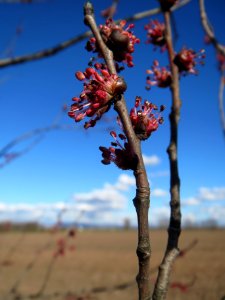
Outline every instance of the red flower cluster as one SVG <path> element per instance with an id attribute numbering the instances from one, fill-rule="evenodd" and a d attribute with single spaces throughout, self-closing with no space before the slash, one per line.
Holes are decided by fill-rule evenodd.
<path id="1" fill-rule="evenodd" d="M 156 60 L 154 60 L 153 65 L 151 68 L 151 70 L 147 70 L 147 74 L 148 74 L 152 76 L 147 76 L 147 82 L 146 80 L 147 85 L 146 89 L 150 89 L 152 85 L 153 86 L 157 85 L 158 87 L 165 88 L 170 86 L 172 81 L 172 76 L 170 70 L 169 70 L 165 67 L 159 67 L 159 62 Z"/>
<path id="2" fill-rule="evenodd" d="M 106 165 L 111 164 L 109 163 L 114 162 L 120 169 L 125 170 L 134 170 L 137 162 L 135 158 L 124 134 L 119 134 L 118 137 L 124 142 L 124 146 L 122 146 L 120 142 L 117 138 L 117 134 L 113 131 L 111 131 L 110 134 L 114 139 L 116 141 L 111 143 L 111 147 L 108 148 L 100 146 L 99 148 L 102 153 L 103 160 L 101 162 Z"/>
<path id="3" fill-rule="evenodd" d="M 165 31 L 165 24 L 163 23 L 161 23 L 157 20 L 152 20 L 148 23 L 150 24 L 145 25 L 145 30 L 147 30 L 147 36 L 148 38 L 147 43 L 150 43 L 154 45 L 154 46 L 158 46 L 162 48 L 161 49 L 163 52 L 166 48 Z"/>
<path id="4" fill-rule="evenodd" d="M 204 63 L 203 59 L 205 58 L 204 49 L 200 50 L 198 53 L 191 49 L 188 49 L 184 48 L 178 53 L 177 53 L 174 59 L 174 63 L 176 64 L 178 68 L 180 73 L 187 74 L 187 73 L 198 74 L 198 72 L 195 68 L 196 64 L 200 64 L 203 65 Z"/>
<path id="5" fill-rule="evenodd" d="M 108 111 L 112 103 L 112 100 L 117 96 L 123 93 L 126 89 L 126 85 L 123 79 L 115 74 L 111 74 L 105 69 L 100 69 L 101 75 L 93 68 L 87 68 L 85 72 L 76 71 L 76 78 L 81 81 L 84 81 L 84 88 L 82 92 L 79 97 L 74 97 L 72 100 L 74 101 L 68 114 L 72 118 L 77 122 L 83 120 L 86 116 L 91 118 L 91 120 L 85 123 L 84 128 L 87 128 L 95 126 L 97 120 L 99 120 L 104 113 Z"/>
<path id="6" fill-rule="evenodd" d="M 153 110 L 158 110 L 157 106 L 145 100 L 144 105 L 141 104 L 142 98 L 140 97 L 136 97 L 135 103 L 135 107 L 130 111 L 130 118 L 135 132 L 137 136 L 140 140 L 145 140 L 150 137 L 150 136 L 152 132 L 157 130 L 159 125 L 163 123 L 163 116 L 162 118 L 160 114 L 156 117 L 153 113 Z M 162 112 L 165 108 L 162 104 L 160 107 L 160 112 Z"/>
<path id="7" fill-rule="evenodd" d="M 134 24 L 130 24 L 124 29 L 125 24 L 126 26 L 126 21 L 124 20 L 117 24 L 111 19 L 108 19 L 105 25 L 100 25 L 100 32 L 103 39 L 108 48 L 113 52 L 114 56 L 114 60 L 118 62 L 124 62 L 130 67 L 134 66 L 132 54 L 134 51 L 134 45 L 141 41 L 133 34 L 131 30 L 134 26 Z M 98 48 L 96 43 L 96 39 L 93 37 L 87 42 L 86 49 L 90 51 L 98 52 Z"/>

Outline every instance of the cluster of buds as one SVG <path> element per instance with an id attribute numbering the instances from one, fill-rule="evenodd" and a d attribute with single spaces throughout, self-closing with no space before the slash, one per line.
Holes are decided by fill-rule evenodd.
<path id="1" fill-rule="evenodd" d="M 132 54 L 134 51 L 134 45 L 141 41 L 135 36 L 131 30 L 134 26 L 134 24 L 129 24 L 124 30 L 124 25 L 125 27 L 127 21 L 123 20 L 117 25 L 112 19 L 108 19 L 105 25 L 100 25 L 100 33 L 104 41 L 108 48 L 112 51 L 114 56 L 114 60 L 118 62 L 125 62 L 129 67 L 133 67 L 133 59 Z M 98 52 L 98 47 L 96 43 L 96 39 L 93 37 L 87 42 L 86 49 L 89 51 Z M 102 55 L 99 53 L 100 57 Z"/>
<path id="2" fill-rule="evenodd" d="M 169 11 L 171 7 L 175 5 L 176 3 L 177 5 L 178 0 L 160 0 L 160 4 L 163 11 Z"/>
<path id="3" fill-rule="evenodd" d="M 148 23 L 150 24 L 145 25 L 145 30 L 147 30 L 147 36 L 148 38 L 147 43 L 150 43 L 161 48 L 162 52 L 163 51 L 166 49 L 165 30 L 165 24 L 163 23 L 161 23 L 157 20 L 152 20 Z"/>
<path id="4" fill-rule="evenodd" d="M 171 71 L 169 70 L 165 67 L 159 67 L 159 62 L 156 60 L 155 59 L 152 66 L 150 70 L 145 71 L 149 74 L 147 77 L 147 82 L 146 80 L 147 85 L 146 89 L 150 90 L 151 86 L 157 86 L 163 88 L 169 87 L 171 85 L 172 79 Z"/>
<path id="5" fill-rule="evenodd" d="M 205 53 L 204 55 L 205 50 L 203 49 L 198 52 L 193 51 L 195 50 L 183 48 L 179 53 L 177 53 L 174 59 L 174 62 L 178 68 L 178 69 L 180 73 L 185 75 L 188 73 L 194 74 L 198 74 L 198 72 L 195 68 L 196 64 L 199 64 L 204 65 L 204 63 L 203 59 L 205 58 Z"/>
<path id="6" fill-rule="evenodd" d="M 84 128 L 87 128 L 95 126 L 97 120 L 99 120 L 104 113 L 108 111 L 111 105 L 113 100 L 123 93 L 126 89 L 126 85 L 123 79 L 117 75 L 111 74 L 105 69 L 100 69 L 101 75 L 93 68 L 87 68 L 84 72 L 76 71 L 76 78 L 79 80 L 84 82 L 83 84 L 84 88 L 82 92 L 79 97 L 71 98 L 75 102 L 71 105 L 71 109 L 67 114 L 77 122 L 83 120 L 86 116 L 91 118 L 90 121 L 85 123 Z"/>
<path id="7" fill-rule="evenodd" d="M 101 162 L 106 165 L 111 164 L 109 163 L 114 162 L 120 169 L 125 170 L 135 170 L 137 162 L 128 142 L 127 141 L 126 136 L 123 134 L 119 134 L 117 137 L 117 134 L 113 131 L 111 131 L 110 134 L 114 139 L 115 141 L 111 143 L 111 147 L 108 148 L 100 146 L 99 148 L 102 153 L 103 160 Z M 123 146 L 119 140 L 123 141 L 124 145 Z"/>
<path id="8" fill-rule="evenodd" d="M 160 113 L 165 109 L 165 106 L 161 105 L 160 107 L 158 116 L 157 116 L 152 112 L 158 110 L 158 107 L 152 103 L 151 103 L 146 100 L 145 100 L 143 106 L 142 103 L 142 98 L 137 96 L 135 100 L 135 106 L 130 112 L 130 117 L 135 133 L 140 140 L 145 140 L 150 137 L 151 133 L 157 130 L 160 124 L 164 123 L 163 122 L 163 118 Z"/>

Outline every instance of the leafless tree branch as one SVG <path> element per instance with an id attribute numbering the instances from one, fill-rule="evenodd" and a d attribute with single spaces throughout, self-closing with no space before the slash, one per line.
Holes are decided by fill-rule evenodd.
<path id="1" fill-rule="evenodd" d="M 204 0 L 199 0 L 199 4 L 201 20 L 202 24 L 204 30 L 211 42 L 219 53 L 222 53 L 225 57 L 225 47 L 221 44 L 218 41 L 213 31 L 212 26 L 209 25 L 209 23 L 205 8 Z"/>
<path id="2" fill-rule="evenodd" d="M 0 68 L 4 68 L 10 66 L 37 60 L 51 56 L 52 56 L 66 49 L 71 46 L 88 38 L 92 35 L 91 31 L 86 31 L 86 32 L 78 35 L 57 45 L 50 48 L 35 52 L 35 53 L 18 56 L 13 58 L 9 58 L 1 59 L 0 62 Z M 161 8 L 156 8 L 154 9 L 153 9 L 138 13 L 133 15 L 126 18 L 123 18 L 127 21 L 135 21 L 158 14 L 161 12 Z M 192 0 L 183 0 L 181 3 L 174 7 L 174 10 L 179 8 L 185 5 L 191 1 Z M 118 23 L 121 20 L 117 20 Z"/>
<path id="3" fill-rule="evenodd" d="M 219 102 L 219 110 L 220 114 L 221 122 L 224 138 L 225 138 L 225 120 L 224 103 L 224 89 L 225 81 L 225 77 L 223 72 L 221 72 L 220 84 L 219 91 L 219 98 L 218 96 Z"/>
<path id="4" fill-rule="evenodd" d="M 180 193 L 180 182 L 178 164 L 178 154 L 177 150 L 178 146 L 178 125 L 180 117 L 180 109 L 181 105 L 180 96 L 179 73 L 177 67 L 174 63 L 175 52 L 173 48 L 173 44 L 171 24 L 171 15 L 170 11 L 165 11 L 164 15 L 166 30 L 166 35 L 165 37 L 167 46 L 169 62 L 172 75 L 171 93 L 172 97 L 172 103 L 171 112 L 169 116 L 170 122 L 170 143 L 167 150 L 169 158 L 170 168 L 170 193 L 171 197 L 170 204 L 170 221 L 168 229 L 168 234 L 167 247 L 161 264 L 159 268 L 159 271 L 153 295 L 153 300 L 162 300 L 166 299 L 166 296 L 169 285 L 170 274 L 174 261 L 179 256 L 178 242 L 181 229 Z"/>

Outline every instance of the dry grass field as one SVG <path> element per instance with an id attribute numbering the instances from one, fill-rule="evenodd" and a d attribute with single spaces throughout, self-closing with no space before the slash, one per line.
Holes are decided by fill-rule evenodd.
<path id="1" fill-rule="evenodd" d="M 1 233 L 0 238 L 1 243 L 0 252 L 0 300 L 19 299 L 80 300 L 92 299 L 105 300 L 137 300 L 137 292 L 135 278 L 137 271 L 137 261 L 135 252 L 136 246 L 136 234 L 134 230 L 124 231 L 96 230 L 94 231 L 79 231 L 74 238 L 68 238 L 67 247 L 64 254 L 59 256 L 55 259 L 53 255 L 56 251 L 56 244 L 59 239 L 66 236 L 66 232 L 60 232 L 53 234 L 48 232 L 40 233 L 25 233 L 23 238 L 19 232 Z M 175 264 L 171 284 L 167 300 L 221 300 L 225 295 L 225 230 L 183 230 L 179 246 L 184 249 L 197 239 L 197 244 L 182 257 L 178 258 Z M 151 230 L 152 250 L 152 283 L 156 276 L 155 267 L 159 264 L 165 247 L 167 235 L 165 231 L 159 230 Z M 13 286 L 16 287 L 16 293 L 9 293 Z M 43 291 L 37 295 L 42 285 Z M 43 287 L 44 281 L 46 285 Z"/>

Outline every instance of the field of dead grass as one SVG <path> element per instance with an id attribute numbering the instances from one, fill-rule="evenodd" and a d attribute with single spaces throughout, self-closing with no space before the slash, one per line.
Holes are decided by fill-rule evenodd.
<path id="1" fill-rule="evenodd" d="M 66 236 L 66 232 L 51 233 L 47 232 L 29 233 L 22 234 L 17 232 L 0 233 L 0 240 L 1 244 L 0 251 L 0 300 L 22 299 L 77 300 L 95 299 L 100 300 L 137 300 L 137 290 L 135 280 L 137 272 L 137 261 L 135 252 L 137 239 L 135 230 L 122 231 L 98 230 L 88 231 L 78 231 L 75 237 L 67 238 L 67 244 L 65 248 L 62 239 Z M 180 241 L 180 248 L 184 249 L 197 241 L 193 248 L 177 259 L 174 268 L 167 300 L 221 300 L 225 295 L 225 230 L 183 230 Z M 152 245 L 152 259 L 151 266 L 153 283 L 157 273 L 155 268 L 160 263 L 166 243 L 167 233 L 162 230 L 153 230 L 150 232 Z M 64 255 L 59 255 L 55 260 L 53 257 L 57 250 L 63 253 L 65 249 Z M 12 293 L 12 286 L 16 287 L 16 292 Z M 41 288 L 42 292 L 37 295 Z M 61 249 L 59 246 L 61 239 Z"/>

